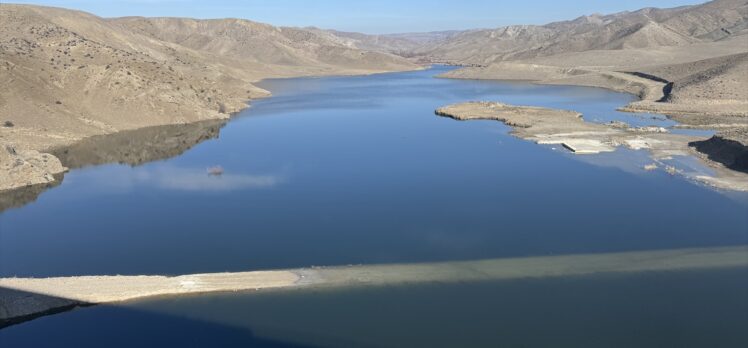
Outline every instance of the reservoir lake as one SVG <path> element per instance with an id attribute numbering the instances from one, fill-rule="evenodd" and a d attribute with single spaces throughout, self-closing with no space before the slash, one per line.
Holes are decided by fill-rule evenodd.
<path id="1" fill-rule="evenodd" d="M 557 145 L 540 145 L 510 136 L 510 128 L 497 121 L 457 121 L 434 115 L 435 108 L 458 102 L 484 100 L 578 111 L 592 122 L 624 121 L 634 126 L 659 125 L 681 133 L 709 136 L 709 131 L 677 130 L 674 122 L 660 116 L 616 112 L 635 97 L 596 88 L 536 85 L 520 82 L 453 80 L 434 77 L 454 67 L 436 66 L 428 70 L 365 76 L 268 80 L 259 85 L 273 92 L 273 97 L 257 101 L 229 121 L 134 131 L 115 137 L 94 139 L 58 154 L 72 169 L 59 185 L 0 211 L 0 277 L 38 277 L 88 275 L 168 275 L 331 266 L 444 262 L 523 257 L 738 246 L 748 244 L 748 194 L 716 190 L 682 176 L 642 169 L 652 161 L 645 152 L 619 148 L 615 153 L 577 156 Z M 748 268 L 672 271 L 509 280 L 270 291 L 152 299 L 113 306 L 99 306 L 46 317 L 0 330 L 1 347 L 186 345 L 295 347 L 300 346 L 488 346 L 527 347 L 546 346 L 731 347 L 748 345 Z M 694 175 L 711 171 L 692 157 L 673 158 L 672 165 Z M 208 167 L 222 167 L 222 176 L 208 175 Z"/>

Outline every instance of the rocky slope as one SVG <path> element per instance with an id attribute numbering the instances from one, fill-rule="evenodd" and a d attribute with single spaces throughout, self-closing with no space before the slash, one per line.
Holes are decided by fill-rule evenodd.
<path id="1" fill-rule="evenodd" d="M 715 0 L 702 5 L 665 9 L 648 8 L 633 12 L 625 12 L 609 15 L 596 15 L 585 16 L 569 21 L 557 22 L 542 26 L 516 25 L 487 30 L 465 32 L 414 50 L 414 54 L 427 56 L 433 59 L 455 63 L 484 65 L 499 61 L 525 59 L 551 56 L 564 53 L 597 50 L 614 50 L 680 46 L 703 42 L 713 42 L 745 34 L 748 23 L 748 3 L 744 0 Z"/>
<path id="2" fill-rule="evenodd" d="M 693 100 L 709 94 L 712 103 L 735 103 L 748 101 L 748 90 L 741 80 L 748 78 L 748 52 L 741 53 L 679 64 L 672 64 L 643 68 L 643 72 L 662 78 L 673 83 L 673 87 L 665 100 L 676 103 L 683 100 Z M 748 38 L 744 43 L 748 44 Z M 744 48 L 748 51 L 748 46 Z"/>
<path id="3" fill-rule="evenodd" d="M 339 38 L 327 32 L 311 29 L 280 27 L 238 19 L 200 20 L 180 18 L 119 18 L 110 21 L 130 30 L 158 40 L 175 44 L 201 52 L 210 52 L 224 59 L 224 63 L 229 65 L 238 64 L 243 70 L 248 68 L 256 74 L 262 76 L 269 75 L 268 68 L 275 74 L 297 76 L 299 72 L 314 71 L 319 74 L 337 72 L 354 73 L 358 71 L 362 73 L 397 70 L 414 67 L 401 58 L 390 54 L 363 50 L 353 47 Z"/>
<path id="4" fill-rule="evenodd" d="M 407 57 L 413 57 L 418 56 L 417 52 L 425 48 L 437 45 L 459 35 L 462 35 L 470 31 L 445 31 L 418 33 L 409 33 L 393 34 L 375 35 L 330 30 L 325 31 L 344 41 L 347 45 L 361 49 L 383 52 L 388 52 Z M 431 58 L 421 56 L 421 60 L 427 61 Z"/>

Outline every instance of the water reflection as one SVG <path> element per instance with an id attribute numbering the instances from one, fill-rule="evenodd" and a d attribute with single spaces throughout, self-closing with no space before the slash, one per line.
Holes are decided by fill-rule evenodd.
<path id="1" fill-rule="evenodd" d="M 6 210 L 23 206 L 36 200 L 41 193 L 60 184 L 60 182 L 64 175 L 55 175 L 56 181 L 52 183 L 35 185 L 0 192 L 0 213 Z"/>
<path id="2" fill-rule="evenodd" d="M 121 192 L 130 190 L 137 186 L 165 190 L 196 192 L 216 192 L 251 189 L 270 188 L 282 182 L 282 178 L 277 175 L 261 175 L 225 173 L 219 176 L 207 174 L 206 168 L 197 167 L 185 168 L 177 167 L 167 164 L 157 164 L 147 167 L 139 168 L 135 170 L 119 170 L 115 167 L 107 176 L 99 175 L 83 176 L 74 180 L 87 180 L 89 189 L 97 190 L 102 193 L 113 192 Z"/>
<path id="3" fill-rule="evenodd" d="M 61 186 L 47 193 L 35 204 L 3 213 L 0 223 L 0 275 L 36 277 L 93 274 L 182 274 L 306 267 L 313 265 L 432 262 L 549 255 L 741 245 L 748 244 L 746 209 L 748 203 L 668 175 L 664 170 L 648 172 L 641 168 L 652 162 L 642 160 L 623 170 L 614 163 L 637 152 L 627 151 L 587 159 L 509 136 L 505 125 L 495 121 L 459 123 L 432 115 L 439 106 L 470 100 L 498 100 L 512 104 L 576 110 L 590 116 L 625 117 L 614 109 L 626 103 L 631 97 L 598 89 L 435 79 L 440 69 L 363 77 L 273 81 L 275 97 L 258 101 L 220 131 L 220 140 L 208 141 L 177 157 L 131 168 L 126 165 L 103 165 L 70 172 Z M 69 163 L 107 162 L 140 163 L 147 157 L 133 150 L 110 157 L 95 147 L 66 154 Z M 180 134 L 195 141 L 217 135 L 217 130 Z M 210 177 L 205 169 L 219 165 L 225 169 L 223 177 Z M 113 147 L 133 149 L 129 135 Z M 149 151 L 168 156 L 157 140 Z M 611 161 L 610 166 L 591 165 L 582 161 Z M 373 108 L 347 107 L 352 102 Z M 150 145 L 145 139 L 136 145 Z"/>
<path id="4" fill-rule="evenodd" d="M 187 124 L 159 126 L 121 132 L 109 135 L 96 136 L 88 138 L 71 146 L 53 150 L 51 153 L 59 158 L 66 167 L 73 169 L 94 165 L 110 163 L 117 163 L 135 166 L 148 162 L 170 158 L 184 153 L 195 145 L 207 140 L 218 138 L 220 130 L 226 125 L 227 120 L 212 120 Z"/>
<path id="5" fill-rule="evenodd" d="M 332 347 L 464 347 L 742 347 L 748 342 L 748 298 L 744 290 L 748 284 L 748 269 L 743 267 L 707 271 L 655 272 L 454 283 L 440 283 L 331 289 L 321 288 L 272 292 L 234 293 L 152 300 L 86 309 L 40 319 L 0 331 L 0 343 L 15 347 L 76 346 L 138 347 L 189 346 L 281 346 L 306 345 Z"/>
<path id="6" fill-rule="evenodd" d="M 61 160 L 62 164 L 71 169 L 76 169 L 94 165 L 117 163 L 135 166 L 180 155 L 194 146 L 207 140 L 218 138 L 220 131 L 226 124 L 227 120 L 213 120 L 186 124 L 159 126 L 121 132 L 109 135 L 93 136 L 70 146 L 54 149 L 50 152 Z M 202 177 L 198 177 L 187 172 L 173 170 L 154 175 L 159 181 L 161 186 L 171 186 L 176 189 L 195 190 L 200 189 L 217 190 L 256 185 L 267 185 L 273 182 L 272 178 L 232 176 L 218 180 L 209 181 Z M 46 190 L 60 184 L 64 175 L 60 175 L 54 184 L 36 185 L 0 193 L 0 212 L 25 205 L 34 201 Z M 150 175 L 140 172 L 138 177 L 143 180 Z"/>

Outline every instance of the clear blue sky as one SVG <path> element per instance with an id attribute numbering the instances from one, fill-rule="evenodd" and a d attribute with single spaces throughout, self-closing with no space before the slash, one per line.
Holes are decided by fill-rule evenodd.
<path id="1" fill-rule="evenodd" d="M 572 19 L 584 14 L 599 13 L 610 13 L 647 7 L 671 7 L 701 3 L 706 0 L 565 0 L 453 0 L 449 1 L 433 0 L 379 0 L 375 1 L 343 0 L 249 0 L 242 1 L 216 0 L 208 1 L 194 0 L 0 0 L 0 2 L 27 3 L 62 7 L 82 10 L 106 17 L 133 16 L 170 16 L 204 18 L 218 18 L 233 17 L 286 26 L 315 26 L 323 28 L 372 33 L 412 32 L 495 27 L 512 24 L 543 24 L 558 20 Z"/>

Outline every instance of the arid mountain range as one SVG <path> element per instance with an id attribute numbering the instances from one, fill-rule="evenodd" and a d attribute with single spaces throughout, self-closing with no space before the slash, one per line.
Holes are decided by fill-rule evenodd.
<path id="1" fill-rule="evenodd" d="M 689 126 L 719 129 L 726 140 L 748 145 L 748 0 L 716 0 L 701 5 L 664 9 L 646 9 L 609 15 L 591 15 L 541 26 L 521 25 L 464 31 L 382 35 L 370 35 L 317 29 L 276 27 L 241 19 L 200 20 L 180 18 L 148 18 L 132 17 L 107 19 L 74 10 L 24 5 L 0 4 L 0 145 L 0 190 L 51 183 L 65 164 L 47 153 L 89 137 L 151 126 L 188 123 L 225 118 L 247 106 L 247 101 L 269 95 L 253 83 L 266 78 L 360 74 L 413 70 L 435 62 L 466 66 L 445 77 L 492 79 L 529 80 L 543 83 L 597 86 L 638 94 L 643 100 L 626 107 L 631 111 L 648 111 L 668 114 Z"/>
<path id="2" fill-rule="evenodd" d="M 527 25 L 515 25 L 491 29 L 472 30 L 460 32 L 443 32 L 419 34 L 370 35 L 333 32 L 337 35 L 348 38 L 353 45 L 363 49 L 387 51 L 434 61 L 456 64 L 486 65 L 502 61 L 536 58 L 566 53 L 596 50 L 617 50 L 683 46 L 696 43 L 721 41 L 748 33 L 748 3 L 744 0 L 716 0 L 702 5 L 681 7 L 669 9 L 646 8 L 633 12 L 625 12 L 609 15 L 594 14 L 567 21 L 551 23 L 543 26 Z"/>

